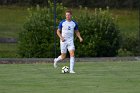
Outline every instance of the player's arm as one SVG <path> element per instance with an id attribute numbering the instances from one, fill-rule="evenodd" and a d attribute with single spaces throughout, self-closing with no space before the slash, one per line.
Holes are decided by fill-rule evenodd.
<path id="1" fill-rule="evenodd" d="M 65 41 L 61 34 L 61 30 L 59 29 L 57 29 L 57 34 L 58 36 L 61 40 L 63 43 Z"/>
<path id="2" fill-rule="evenodd" d="M 80 42 L 83 42 L 83 38 L 81 36 L 79 31 L 77 29 L 75 32 L 77 37 L 79 38 Z"/>
<path id="3" fill-rule="evenodd" d="M 75 32 L 77 37 L 79 38 L 80 42 L 83 42 L 83 38 L 82 38 L 78 29 L 78 25 L 75 21 L 76 26 L 75 24 L 74 30 Z"/>
<path id="4" fill-rule="evenodd" d="M 61 33 L 62 29 L 62 25 L 63 21 L 62 20 L 59 24 L 57 31 L 57 34 L 61 41 L 64 42 L 65 41 L 64 38 L 63 38 Z"/>

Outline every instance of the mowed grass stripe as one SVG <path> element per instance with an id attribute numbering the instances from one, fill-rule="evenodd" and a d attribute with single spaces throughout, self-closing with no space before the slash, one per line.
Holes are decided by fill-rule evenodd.
<path id="1" fill-rule="evenodd" d="M 140 71 L 139 66 L 140 68 L 140 62 L 84 62 L 77 62 L 75 66 L 75 71 L 78 73 L 74 74 L 61 74 L 61 67 L 65 65 L 69 66 L 68 62 L 64 63 L 58 63 L 59 67 L 56 69 L 53 68 L 53 64 L 49 63 L 50 64 L 14 64 L 0 65 L 0 93 L 51 93 L 140 93 L 140 88 L 139 90 L 140 82 Z"/>

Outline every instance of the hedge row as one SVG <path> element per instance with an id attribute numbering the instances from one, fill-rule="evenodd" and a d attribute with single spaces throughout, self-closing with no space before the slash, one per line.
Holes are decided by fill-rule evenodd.
<path id="1" fill-rule="evenodd" d="M 123 37 L 121 37 L 119 29 L 116 22 L 117 19 L 113 17 L 109 11 L 109 10 L 108 6 L 106 10 L 102 10 L 101 8 L 97 9 L 94 10 L 96 11 L 92 14 L 88 14 L 87 10 L 89 9 L 85 8 L 85 13 L 82 14 L 78 16 L 73 16 L 73 19 L 77 21 L 79 26 L 79 30 L 81 34 L 84 39 L 84 41 L 82 44 L 75 38 L 76 53 L 76 57 L 99 57 L 106 56 L 106 57 L 110 56 L 114 56 L 137 55 L 139 54 L 138 49 L 139 45 L 138 43 L 138 39 L 130 39 Z M 19 53 L 21 57 L 34 57 L 39 58 L 50 57 L 54 57 L 54 30 L 53 25 L 54 27 L 53 12 L 53 3 L 49 2 L 49 8 L 40 8 L 38 5 L 36 9 L 28 8 L 29 14 L 28 18 L 27 16 L 27 21 L 24 25 L 24 31 L 21 32 L 19 36 Z M 64 15 L 64 11 L 67 9 L 61 4 L 57 4 L 57 10 L 56 8 L 57 14 L 57 26 L 61 20 L 65 18 Z M 58 37 L 56 42 L 57 50 L 57 54 L 58 56 L 60 52 L 59 47 L 59 39 Z M 80 8 L 79 11 L 81 11 Z"/>

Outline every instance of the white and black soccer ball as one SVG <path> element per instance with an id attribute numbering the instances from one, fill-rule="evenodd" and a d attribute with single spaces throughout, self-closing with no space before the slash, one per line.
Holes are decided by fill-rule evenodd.
<path id="1" fill-rule="evenodd" d="M 62 69 L 62 71 L 60 72 L 65 73 L 69 73 L 69 67 L 67 66 L 63 66 Z"/>

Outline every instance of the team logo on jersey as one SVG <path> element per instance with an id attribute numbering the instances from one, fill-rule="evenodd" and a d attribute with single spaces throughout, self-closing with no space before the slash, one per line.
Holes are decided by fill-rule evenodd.
<path id="1" fill-rule="evenodd" d="M 71 30 L 71 28 L 72 27 L 68 26 L 68 30 Z"/>

